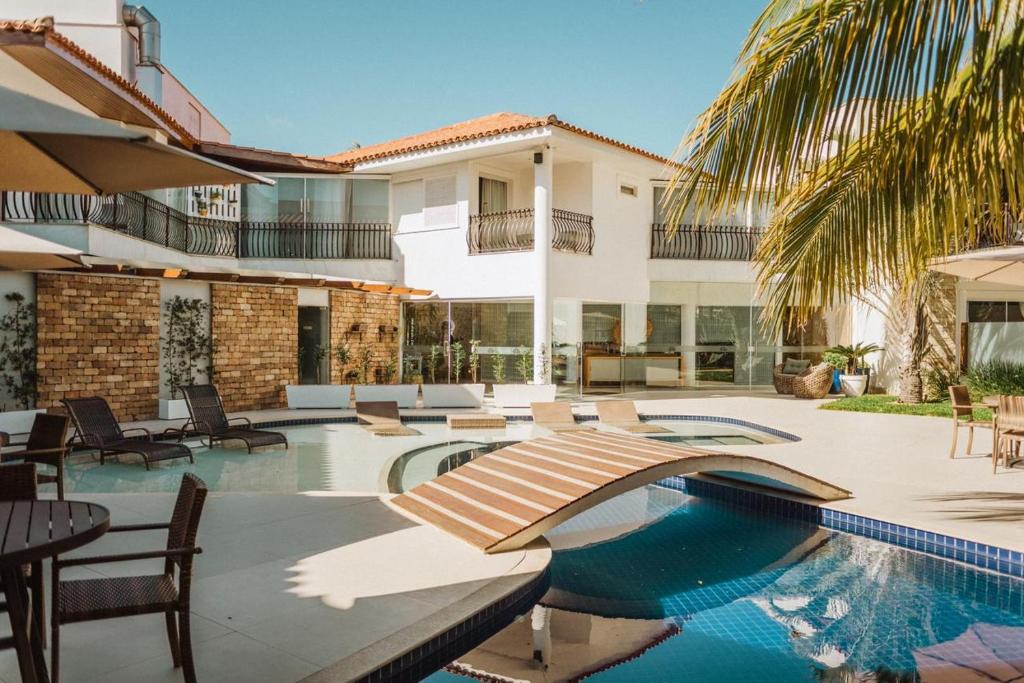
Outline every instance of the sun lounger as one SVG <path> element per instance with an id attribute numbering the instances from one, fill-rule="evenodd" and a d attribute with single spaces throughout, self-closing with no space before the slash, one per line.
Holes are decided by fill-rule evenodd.
<path id="1" fill-rule="evenodd" d="M 585 431 L 592 431 L 593 427 L 576 423 L 570 402 L 533 402 L 530 407 L 534 423 L 540 426 L 556 432 Z"/>
<path id="2" fill-rule="evenodd" d="M 236 440 L 244 442 L 250 454 L 255 446 L 283 445 L 287 448 L 287 439 L 283 433 L 265 430 L 252 429 L 250 419 L 243 417 L 227 419 L 219 392 L 214 385 L 190 385 L 181 387 L 191 419 L 181 428 L 184 433 L 206 435 L 211 448 L 215 442 Z M 232 421 L 242 421 L 245 426 L 231 426 Z"/>
<path id="3" fill-rule="evenodd" d="M 356 401 L 356 411 L 358 423 L 365 429 L 374 435 L 383 436 L 406 436 L 419 435 L 420 432 L 402 424 L 397 402 L 393 401 L 373 401 L 365 402 Z"/>
<path id="4" fill-rule="evenodd" d="M 621 400 L 596 401 L 596 408 L 601 424 L 614 427 L 636 434 L 671 433 L 671 430 L 655 425 L 648 424 L 641 421 L 633 401 Z"/>
<path id="5" fill-rule="evenodd" d="M 194 463 L 194 458 L 191 449 L 180 443 L 162 443 L 154 440 L 150 431 L 144 428 L 137 428 L 122 430 L 107 401 L 102 396 L 61 400 L 72 417 L 76 432 L 69 443 L 74 448 L 91 448 L 99 451 L 101 465 L 107 454 L 133 453 L 142 456 L 147 470 L 153 462 L 185 457 Z M 139 437 L 127 437 L 128 432 L 139 432 Z"/>

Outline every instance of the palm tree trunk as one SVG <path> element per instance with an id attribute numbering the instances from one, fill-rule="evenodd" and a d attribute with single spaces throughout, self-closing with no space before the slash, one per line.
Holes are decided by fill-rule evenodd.
<path id="1" fill-rule="evenodd" d="M 910 404 L 918 404 L 922 402 L 923 394 L 923 384 L 921 374 L 921 364 L 913 359 L 910 359 L 900 367 L 900 388 L 899 399 L 901 403 Z"/>

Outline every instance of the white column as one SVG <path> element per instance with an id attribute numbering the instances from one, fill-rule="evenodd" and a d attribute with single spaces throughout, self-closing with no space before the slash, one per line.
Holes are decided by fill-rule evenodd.
<path id="1" fill-rule="evenodd" d="M 552 303 L 549 291 L 549 264 L 552 240 L 552 213 L 553 157 L 551 148 L 545 148 L 537 153 L 541 155 L 540 164 L 535 157 L 534 172 L 534 250 L 535 266 L 533 335 L 534 343 L 534 383 L 549 383 L 551 376 L 550 367 L 551 353 Z"/>

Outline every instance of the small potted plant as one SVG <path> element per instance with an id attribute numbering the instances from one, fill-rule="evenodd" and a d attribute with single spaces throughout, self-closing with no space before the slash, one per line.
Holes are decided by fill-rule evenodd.
<path id="1" fill-rule="evenodd" d="M 847 356 L 836 351 L 830 350 L 826 350 L 822 356 L 822 361 L 832 366 L 833 370 L 833 380 L 830 393 L 838 394 L 842 392 L 841 376 L 846 369 L 848 360 Z"/>
<path id="2" fill-rule="evenodd" d="M 870 368 L 866 361 L 866 357 L 871 354 L 883 350 L 878 344 L 857 342 L 856 344 L 835 346 L 827 350 L 846 357 L 846 365 L 845 372 L 839 376 L 843 393 L 848 396 L 853 397 L 864 395 L 868 391 L 870 382 Z"/>
<path id="3" fill-rule="evenodd" d="M 461 341 L 456 341 L 451 344 L 451 375 L 447 384 L 429 384 L 423 386 L 423 401 L 424 407 L 479 407 L 483 404 L 485 385 L 476 383 L 460 383 L 467 357 L 466 349 Z M 470 363 L 470 374 L 473 375 L 473 364 L 474 352 L 468 355 Z"/>
<path id="4" fill-rule="evenodd" d="M 398 364 L 397 352 L 393 355 L 389 355 L 385 361 L 378 367 L 376 375 L 380 383 L 376 384 L 368 384 L 371 377 L 371 367 L 374 357 L 373 349 L 367 346 L 360 351 L 357 363 L 359 382 L 354 388 L 356 401 L 395 401 L 400 408 L 415 408 L 418 396 L 419 388 L 418 384 L 390 384 L 397 372 Z"/>
<path id="5" fill-rule="evenodd" d="M 521 347 L 516 356 L 516 371 L 522 381 L 522 384 L 500 384 L 495 371 L 496 381 L 494 387 L 494 400 L 496 405 L 500 407 L 527 407 L 532 403 L 554 401 L 557 387 L 553 384 L 541 382 L 537 383 L 533 382 L 534 366 L 534 359 L 531 347 Z M 540 353 L 542 376 L 547 376 L 550 368 L 550 364 L 546 346 L 542 345 Z M 504 376 L 504 362 L 500 368 Z"/>

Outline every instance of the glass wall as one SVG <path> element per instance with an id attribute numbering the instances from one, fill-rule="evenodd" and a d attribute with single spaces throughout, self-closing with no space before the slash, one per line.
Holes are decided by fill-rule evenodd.
<path id="1" fill-rule="evenodd" d="M 426 383 L 465 382 L 519 382 L 532 380 L 533 304 L 528 301 L 506 301 L 502 302 L 406 302 L 403 309 L 405 324 L 403 343 L 404 370 L 407 382 L 420 375 Z"/>
<path id="2" fill-rule="evenodd" d="M 253 184 L 245 185 L 242 194 L 241 212 L 243 220 L 253 222 L 284 223 L 341 223 L 388 222 L 388 181 L 376 179 L 321 177 L 276 177 L 276 185 L 272 186 Z"/>
<path id="3" fill-rule="evenodd" d="M 760 323 L 762 309 L 755 300 L 752 284 L 669 283 L 669 288 L 654 288 L 659 300 L 651 303 L 619 303 L 558 299 L 554 300 L 551 359 L 552 379 L 568 395 L 605 394 L 666 389 L 772 390 L 772 367 L 789 356 L 818 360 L 830 341 L 826 316 L 817 313 L 802 327 L 791 326 L 778 338 L 765 334 Z M 490 382 L 520 382 L 531 378 L 532 319 L 533 307 L 530 301 L 480 302 L 405 302 L 404 354 L 407 378 L 422 375 L 425 382 L 473 381 Z M 478 358 L 476 375 L 470 369 L 470 353 L 475 347 Z"/>
<path id="4" fill-rule="evenodd" d="M 967 305 L 967 321 L 966 355 L 968 367 L 990 361 L 1001 361 L 1017 363 L 1024 363 L 1024 301 L 1006 300 L 997 301 L 969 301 Z"/>

